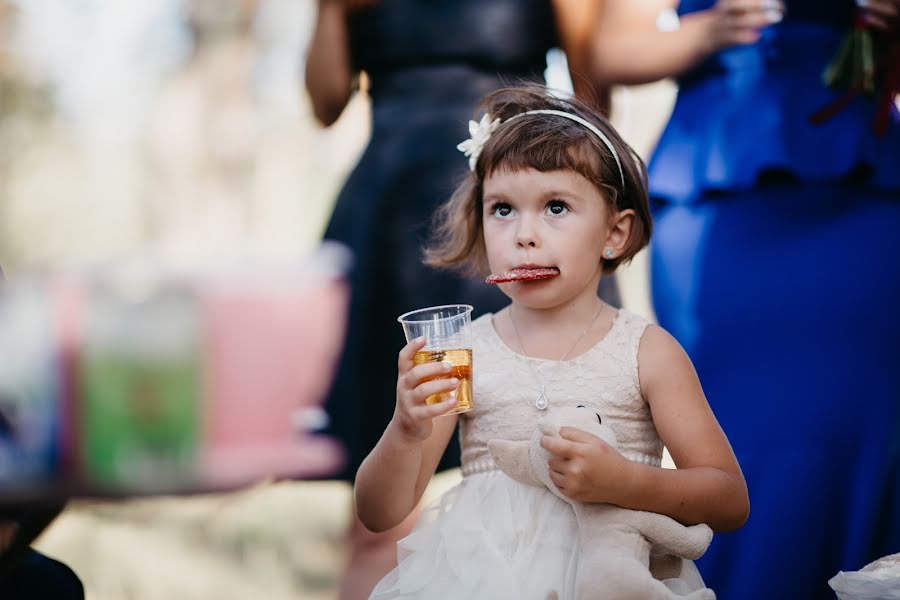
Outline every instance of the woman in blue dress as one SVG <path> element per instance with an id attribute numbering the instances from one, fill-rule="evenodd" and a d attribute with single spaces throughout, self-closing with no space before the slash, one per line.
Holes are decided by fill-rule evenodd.
<path id="1" fill-rule="evenodd" d="M 469 136 L 468 124 L 481 97 L 494 90 L 521 81 L 543 81 L 548 49 L 560 46 L 566 53 L 576 93 L 587 99 L 596 95 L 584 72 L 598 0 L 319 0 L 317 23 L 306 62 L 306 82 L 316 116 L 326 126 L 336 121 L 346 105 L 362 71 L 368 76 L 372 113 L 372 134 L 368 145 L 339 195 L 325 237 L 343 242 L 354 252 L 356 263 L 351 278 L 352 295 L 346 345 L 327 405 L 331 421 L 330 433 L 341 439 L 349 454 L 341 479 L 352 480 L 359 465 L 380 438 L 395 409 L 397 355 L 380 350 L 406 344 L 396 316 L 414 308 L 460 302 L 475 305 L 475 315 L 496 311 L 509 301 L 494 286 L 457 277 L 422 265 L 422 245 L 430 238 L 432 212 L 449 197 L 460 179 L 468 174 L 467 161 L 455 146 Z M 370 534 L 357 522 L 350 535 L 350 562 L 342 585 L 341 598 L 367 597 L 374 584 L 396 563 L 396 539 L 407 534 L 418 514 L 414 512 L 410 520 L 387 534 Z M 441 463 L 442 469 L 459 465 L 459 445 L 453 441 Z M 619 304 L 612 279 L 601 292 L 606 301 Z"/>
<path id="2" fill-rule="evenodd" d="M 894 106 L 888 106 L 886 131 L 877 136 L 872 126 L 879 103 L 862 94 L 816 125 L 809 118 L 842 95 L 824 85 L 822 75 L 856 17 L 875 34 L 877 47 L 899 37 L 899 0 L 871 0 L 861 10 L 850 0 L 719 0 L 688 0 L 677 6 L 678 20 L 666 0 L 609 0 L 595 38 L 599 84 L 635 84 L 674 76 L 679 86 L 675 107 L 649 164 L 655 223 L 651 260 L 652 296 L 659 321 L 681 341 L 696 365 L 710 403 L 734 447 L 748 483 L 752 514 L 742 530 L 718 536 L 698 565 L 707 584 L 726 600 L 834 598 L 826 582 L 840 570 L 856 570 L 878 557 L 900 551 L 900 183 L 900 119 Z"/>

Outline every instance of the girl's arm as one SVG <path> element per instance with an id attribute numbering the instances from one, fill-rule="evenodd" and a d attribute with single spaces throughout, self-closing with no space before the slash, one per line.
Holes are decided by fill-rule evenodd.
<path id="1" fill-rule="evenodd" d="M 676 9 L 678 2 L 673 0 L 606 0 L 604 11 L 595 28 L 593 42 L 593 74 L 598 84 L 604 86 L 619 84 L 633 85 L 653 82 L 664 78 L 678 76 L 701 62 L 713 53 L 730 46 L 755 43 L 758 39 L 761 29 L 780 20 L 783 8 L 780 0 L 720 0 L 710 9 L 694 12 L 680 17 L 678 29 L 671 31 L 660 31 L 656 22 L 662 12 Z"/>
<path id="2" fill-rule="evenodd" d="M 606 502 L 629 508 L 665 514 L 687 525 L 706 523 L 715 531 L 728 531 L 741 527 L 749 515 L 749 500 L 745 481 L 729 443 L 707 402 L 692 364 L 683 349 L 667 332 L 656 326 L 649 326 L 642 337 L 638 355 L 640 384 L 643 395 L 650 407 L 655 426 L 678 468 L 673 470 L 636 463 L 628 460 L 597 437 L 574 428 L 561 428 L 560 439 L 545 437 L 541 444 L 555 455 L 551 463 L 551 478 L 566 495 L 578 501 Z"/>
<path id="3" fill-rule="evenodd" d="M 448 378 L 450 368 L 443 363 L 429 363 L 413 366 L 413 355 L 424 346 L 424 339 L 412 341 L 400 351 L 396 409 L 391 421 L 376 446 L 363 462 L 357 472 L 354 491 L 357 514 L 364 525 L 374 532 L 384 531 L 395 526 L 411 513 L 421 498 L 453 433 L 458 415 L 445 416 L 435 419 L 455 406 L 456 398 L 428 406 L 424 399 L 433 394 L 452 391 L 459 382 Z M 423 380 L 439 375 L 441 379 Z"/>
<path id="4" fill-rule="evenodd" d="M 607 114 L 609 107 L 609 88 L 598 84 L 593 75 L 594 70 L 591 44 L 595 29 L 603 9 L 604 0 L 552 0 L 560 43 L 565 54 L 574 92 L 578 98 Z"/>
<path id="5" fill-rule="evenodd" d="M 338 118 L 349 101 L 352 94 L 352 82 L 354 74 L 350 65 L 349 46 L 346 23 L 346 15 L 347 5 L 344 0 L 319 0 L 315 29 L 306 59 L 305 84 L 312 102 L 315 117 L 325 126 L 333 124 Z"/>
<path id="6" fill-rule="evenodd" d="M 673 337 L 660 327 L 650 325 L 642 338 L 638 355 L 641 390 L 650 407 L 655 427 L 678 468 L 674 470 L 640 465 L 632 471 L 631 485 L 625 487 L 623 501 L 627 505 L 666 514 L 684 523 L 692 524 L 705 522 L 718 532 L 740 528 L 747 519 L 750 507 L 746 483 L 736 458 L 726 437 L 709 406 L 692 363 L 683 349 Z"/>

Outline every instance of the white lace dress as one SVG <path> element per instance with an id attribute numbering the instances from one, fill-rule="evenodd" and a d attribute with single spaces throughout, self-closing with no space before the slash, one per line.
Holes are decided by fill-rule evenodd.
<path id="1" fill-rule="evenodd" d="M 496 469 L 486 444 L 492 439 L 528 440 L 544 412 L 534 407 L 541 388 L 532 370 L 536 370 L 544 382 L 550 406 L 592 405 L 614 429 L 623 455 L 632 460 L 659 466 L 663 447 L 639 388 L 637 354 L 640 338 L 649 321 L 622 308 L 606 336 L 586 353 L 564 362 L 525 357 L 509 349 L 496 333 L 491 313 L 474 321 L 473 372 L 474 409 L 460 416 L 463 480 L 424 511 L 414 531 L 398 543 L 398 565 L 374 589 L 371 599 L 403 598 L 512 600 L 556 598 L 566 600 L 573 598 L 578 551 L 575 516 L 571 507 L 548 490 L 520 484 Z M 681 579 L 665 582 L 681 594 L 703 586 L 693 562 L 685 561 Z"/>

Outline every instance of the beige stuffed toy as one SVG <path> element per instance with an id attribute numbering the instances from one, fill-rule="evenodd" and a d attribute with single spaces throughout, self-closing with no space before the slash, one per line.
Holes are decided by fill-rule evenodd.
<path id="1" fill-rule="evenodd" d="M 628 509 L 609 504 L 576 502 L 563 495 L 552 482 L 549 475 L 549 453 L 540 446 L 541 435 L 558 436 L 560 427 L 571 426 L 595 435 L 618 450 L 618 444 L 612 429 L 589 407 L 555 409 L 542 419 L 529 442 L 495 440 L 489 441 L 489 449 L 498 467 L 513 479 L 528 485 L 545 486 L 573 506 L 578 524 L 580 550 L 576 586 L 576 597 L 581 600 L 672 600 L 676 599 L 715 600 L 715 594 L 708 587 L 680 597 L 654 577 L 650 568 L 651 551 L 655 554 L 668 554 L 692 560 L 702 556 L 711 541 L 712 531 L 705 523 L 687 527 L 664 515 Z M 680 566 L 681 561 L 673 558 L 667 567 Z"/>

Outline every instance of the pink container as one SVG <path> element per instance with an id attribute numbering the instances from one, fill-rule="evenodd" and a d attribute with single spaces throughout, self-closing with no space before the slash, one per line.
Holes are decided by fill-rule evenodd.
<path id="1" fill-rule="evenodd" d="M 28 437 L 0 437 L 0 465 L 15 465 L 17 470 L 0 468 L 0 499 L 16 494 L 111 496 L 214 491 L 237 488 L 260 480 L 322 478 L 340 470 L 344 452 L 336 442 L 315 432 L 327 422 L 323 406 L 344 340 L 349 292 L 344 276 L 349 257 L 343 247 L 325 245 L 306 263 L 284 268 L 245 263 L 212 269 L 171 268 L 151 262 L 119 264 L 43 277 L 21 286 L 0 288 L 0 347 L 20 360 L 0 364 L 0 400 L 17 403 L 10 414 L 25 415 Z M 28 396 L 12 396 L 10 390 L 23 389 L 23 382 L 40 382 Z M 13 310 L 16 306 L 38 315 L 26 321 Z"/>
<path id="2" fill-rule="evenodd" d="M 316 427 L 324 424 L 325 414 L 320 406 L 330 385 L 343 340 L 348 294 L 345 283 L 331 273 L 312 275 L 268 274 L 262 278 L 223 277 L 210 279 L 201 286 L 200 305 L 204 323 L 204 380 L 202 406 L 203 440 L 200 470 L 202 484 L 214 487 L 235 485 L 251 479 L 267 476 L 297 478 L 326 476 L 341 466 L 342 454 L 335 442 L 312 433 Z"/>

